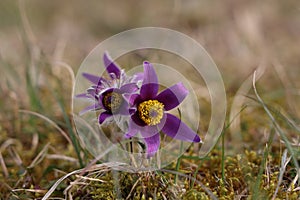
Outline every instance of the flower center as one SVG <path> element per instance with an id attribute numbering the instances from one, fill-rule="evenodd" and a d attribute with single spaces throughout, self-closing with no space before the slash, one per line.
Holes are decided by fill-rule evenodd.
<path id="1" fill-rule="evenodd" d="M 103 104 L 109 111 L 114 112 L 118 110 L 123 101 L 122 95 L 118 93 L 114 92 L 108 92 L 108 93 L 104 95 L 103 100 Z"/>
<path id="2" fill-rule="evenodd" d="M 156 100 L 149 100 L 143 102 L 138 105 L 138 109 L 139 117 L 148 125 L 155 125 L 159 124 L 163 116 L 164 106 L 162 103 Z"/>

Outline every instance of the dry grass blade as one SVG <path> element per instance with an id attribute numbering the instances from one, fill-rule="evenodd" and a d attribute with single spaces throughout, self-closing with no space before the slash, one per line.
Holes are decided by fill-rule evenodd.
<path id="1" fill-rule="evenodd" d="M 241 111 L 244 104 L 245 104 L 246 96 L 249 92 L 252 86 L 252 75 L 245 80 L 236 93 L 232 102 L 231 107 L 230 113 L 229 120 L 232 123 L 229 127 L 231 134 L 233 134 L 233 138 L 237 139 L 235 148 L 239 147 L 238 146 L 238 145 L 242 145 L 240 131 L 241 133 L 240 120 L 240 111 Z M 264 73 L 266 69 L 265 64 L 263 63 L 257 68 L 258 74 L 257 79 L 259 79 Z M 238 148 L 241 149 L 241 147 Z"/>
<path id="2" fill-rule="evenodd" d="M 19 146 L 21 145 L 19 141 L 15 139 L 8 139 L 1 145 L 0 150 L 0 164 L 3 171 L 4 177 L 8 177 L 9 175 L 8 170 L 5 163 L 4 159 L 2 155 L 2 151 L 3 153 L 9 146 L 14 145 Z"/>
<path id="3" fill-rule="evenodd" d="M 73 104 L 74 97 L 75 81 L 75 75 L 73 70 L 72 67 L 64 62 L 60 61 L 58 61 L 54 62 L 55 65 L 59 65 L 66 69 L 69 73 L 71 78 L 72 89 L 71 94 L 71 102 L 70 102 L 72 114 L 73 112 L 73 108 L 74 102 Z"/>
<path id="4" fill-rule="evenodd" d="M 14 189 L 11 191 L 15 192 L 19 192 L 22 191 L 35 193 L 44 194 L 46 193 L 46 190 L 36 189 Z"/>
<path id="5" fill-rule="evenodd" d="M 137 185 L 141 180 L 141 176 L 134 184 L 131 189 L 131 190 L 128 195 L 126 199 L 127 200 L 129 199 L 132 193 Z"/>
<path id="6" fill-rule="evenodd" d="M 14 146 L 11 146 L 8 150 L 8 151 L 10 154 L 15 163 L 20 167 L 24 166 L 23 165 L 23 162 L 18 152 Z"/>
<path id="7" fill-rule="evenodd" d="M 287 158 L 287 149 L 285 149 L 283 153 L 281 163 L 280 172 L 277 185 L 276 188 L 276 189 L 272 198 L 272 200 L 275 200 L 277 194 L 279 190 L 279 188 L 281 184 L 283 179 L 283 175 L 285 171 L 287 164 L 290 162 L 291 158 L 292 157 Z"/>
<path id="8" fill-rule="evenodd" d="M 0 164 L 5 178 L 7 178 L 9 175 L 8 170 L 6 166 L 5 162 L 2 155 L 1 150 L 0 152 Z"/>
<path id="9" fill-rule="evenodd" d="M 85 180 L 94 181 L 103 183 L 107 181 L 104 181 L 100 179 L 93 178 L 81 176 L 80 175 L 76 175 L 76 179 L 77 178 Z"/>
<path id="10" fill-rule="evenodd" d="M 76 163 L 78 162 L 78 159 L 76 159 L 72 157 L 62 155 L 58 154 L 48 154 L 45 156 L 49 159 L 56 159 L 63 160 Z"/>
<path id="11" fill-rule="evenodd" d="M 104 156 L 115 148 L 115 146 L 111 146 L 110 148 L 106 149 L 103 153 L 99 155 L 88 164 L 83 170 L 81 174 L 85 173 L 87 171 L 93 167 L 96 163 L 98 161 Z"/>
<path id="12" fill-rule="evenodd" d="M 33 152 L 37 149 L 39 141 L 39 136 L 36 132 L 33 136 L 32 140 L 31 151 Z"/>
<path id="13" fill-rule="evenodd" d="M 298 172 L 293 180 L 290 185 L 288 189 L 289 193 L 291 191 L 295 191 L 300 190 L 300 186 L 296 188 L 292 189 L 293 186 L 294 188 L 294 186 L 298 180 L 300 172 L 299 170 Z"/>
<path id="14" fill-rule="evenodd" d="M 176 171 L 165 169 L 160 169 L 161 171 L 170 173 L 184 177 L 188 179 L 193 179 L 194 182 L 201 186 L 202 189 L 209 195 L 211 199 L 216 200 L 218 199 L 206 186 L 196 179 L 190 176 Z"/>
<path id="15" fill-rule="evenodd" d="M 60 61 L 56 61 L 55 63 L 54 61 L 54 64 L 59 65 L 66 69 L 70 75 L 72 83 L 72 89 L 75 84 L 75 76 L 74 71 L 73 71 L 71 66 L 70 66 L 64 62 Z M 73 90 L 72 92 L 72 98 L 73 96 Z"/>
<path id="16" fill-rule="evenodd" d="M 77 174 L 81 174 L 83 172 L 90 172 L 98 170 L 101 171 L 102 169 L 111 168 L 117 168 L 125 164 L 121 163 L 113 162 L 115 163 L 105 163 L 92 166 L 90 168 L 86 169 L 87 168 L 81 169 L 79 169 L 71 172 L 62 177 L 58 180 L 55 183 L 48 191 L 42 199 L 43 200 L 47 200 L 55 190 L 62 181 L 63 181 L 70 176 Z"/>
<path id="17" fill-rule="evenodd" d="M 18 147 L 22 146 L 21 145 L 20 141 L 16 139 L 10 139 L 12 138 L 8 139 L 1 145 L 0 150 L 2 152 L 8 148 L 9 146 L 14 145 Z"/>
<path id="18" fill-rule="evenodd" d="M 46 144 L 42 150 L 35 158 L 28 167 L 29 169 L 32 168 L 41 162 L 44 158 L 45 157 L 49 147 L 49 143 L 47 144 Z"/>
<path id="19" fill-rule="evenodd" d="M 71 145 L 72 143 L 67 133 L 62 130 L 56 123 L 47 117 L 43 115 L 36 112 L 31 111 L 27 110 L 19 110 L 19 112 L 32 115 L 36 116 L 46 121 L 50 124 L 54 126 Z"/>

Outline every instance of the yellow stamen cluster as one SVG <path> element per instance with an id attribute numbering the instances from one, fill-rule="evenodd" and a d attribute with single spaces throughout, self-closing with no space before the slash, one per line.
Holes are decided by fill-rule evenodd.
<path id="1" fill-rule="evenodd" d="M 148 125 L 155 125 L 159 124 L 163 116 L 164 106 L 165 105 L 156 100 L 148 100 L 143 102 L 138 105 L 138 111 L 140 119 L 141 119 Z"/>
<path id="2" fill-rule="evenodd" d="M 121 94 L 115 92 L 112 92 L 105 94 L 103 98 L 103 105 L 108 109 L 113 112 L 117 111 L 122 103 L 123 99 L 121 95 Z"/>

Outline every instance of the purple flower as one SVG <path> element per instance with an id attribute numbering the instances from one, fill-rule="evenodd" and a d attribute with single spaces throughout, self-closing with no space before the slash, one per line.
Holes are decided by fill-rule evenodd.
<path id="1" fill-rule="evenodd" d="M 87 73 L 81 74 L 88 80 L 94 84 L 84 93 L 76 95 L 76 97 L 89 99 L 93 101 L 93 104 L 83 109 L 80 113 L 81 115 L 89 111 L 103 110 L 102 111 L 99 116 L 98 120 L 101 125 L 107 118 L 111 117 L 115 114 L 125 115 L 129 115 L 129 105 L 125 97 L 137 91 L 138 87 L 137 85 L 139 81 L 141 81 L 143 77 L 143 73 L 137 73 L 131 77 L 127 77 L 124 71 L 115 63 L 112 60 L 107 53 L 104 53 L 103 59 L 106 70 L 109 75 L 109 79 L 97 76 Z"/>
<path id="2" fill-rule="evenodd" d="M 130 99 L 130 104 L 136 108 L 132 112 L 132 113 L 128 131 L 125 135 L 125 138 L 129 138 L 134 136 L 138 133 L 140 133 L 144 139 L 147 147 L 147 156 L 148 158 L 154 155 L 157 151 L 160 145 L 160 132 L 161 132 L 175 139 L 191 142 L 201 142 L 200 138 L 196 133 L 177 117 L 171 114 L 166 112 L 176 107 L 184 100 L 188 93 L 188 90 L 180 83 L 174 85 L 164 90 L 158 94 L 159 85 L 156 73 L 152 65 L 148 62 L 144 62 L 144 79 L 139 94 L 133 94 Z"/>

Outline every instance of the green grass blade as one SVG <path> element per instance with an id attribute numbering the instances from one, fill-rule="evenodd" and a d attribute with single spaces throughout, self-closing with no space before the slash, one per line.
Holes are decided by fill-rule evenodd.
<path id="1" fill-rule="evenodd" d="M 55 97 L 58 103 L 63 115 L 63 117 L 65 121 L 70 137 L 71 140 L 75 150 L 77 156 L 79 161 L 80 167 L 83 168 L 84 166 L 84 164 L 82 158 L 80 154 L 81 150 L 81 148 L 79 144 L 79 142 L 74 131 L 73 127 L 71 123 L 71 121 L 65 109 L 65 106 L 63 105 L 63 101 L 59 96 L 59 95 L 54 94 Z"/>
<path id="2" fill-rule="evenodd" d="M 30 76 L 29 70 L 27 67 L 26 72 L 26 87 L 27 91 L 30 101 L 31 108 L 36 111 L 38 110 L 41 111 L 43 110 L 43 108 L 35 86 L 34 85 Z"/>
<path id="3" fill-rule="evenodd" d="M 271 133 L 270 133 L 266 147 L 264 151 L 263 158 L 260 167 L 255 184 L 254 183 L 253 196 L 252 200 L 253 199 L 257 199 L 261 198 L 260 193 L 259 194 L 262 179 L 263 173 L 265 169 L 267 160 L 267 158 L 270 152 L 270 148 L 272 144 L 272 143 L 275 133 L 274 129 L 271 129 Z"/>
<path id="4" fill-rule="evenodd" d="M 292 157 L 292 159 L 296 168 L 298 174 L 299 170 L 299 167 L 298 160 L 292 147 L 287 137 L 284 133 L 284 132 L 278 124 L 271 112 L 266 105 L 259 95 L 256 89 L 255 82 L 255 73 L 254 71 L 253 82 L 253 86 L 255 94 L 259 102 L 262 106 L 269 117 L 274 126 L 276 130 L 277 131 L 284 142 L 288 150 Z M 298 178 L 298 182 L 300 182 L 300 175 Z"/>

